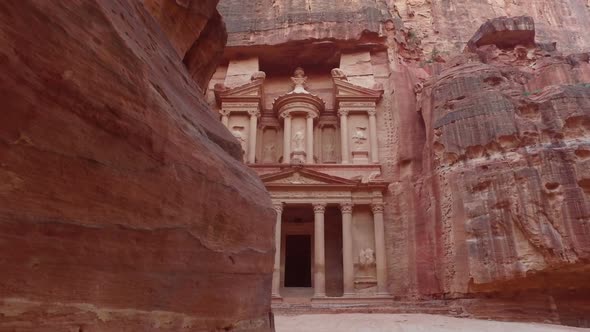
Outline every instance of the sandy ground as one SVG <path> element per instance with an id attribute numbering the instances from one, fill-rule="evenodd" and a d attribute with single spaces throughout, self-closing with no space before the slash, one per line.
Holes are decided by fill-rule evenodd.
<path id="1" fill-rule="evenodd" d="M 317 315 L 285 316 L 275 316 L 275 326 L 277 332 L 436 332 L 525 332 L 563 332 L 568 331 L 589 332 L 590 329 L 585 329 L 543 324 L 527 323 L 514 323 L 468 319 L 461 319 L 435 315 L 410 314 L 319 314 Z"/>

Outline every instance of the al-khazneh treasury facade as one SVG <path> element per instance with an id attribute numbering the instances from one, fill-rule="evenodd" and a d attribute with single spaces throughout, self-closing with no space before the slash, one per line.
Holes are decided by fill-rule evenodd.
<path id="1" fill-rule="evenodd" d="M 211 85 L 220 119 L 242 145 L 245 162 L 259 174 L 271 195 L 277 212 L 276 229 L 276 252 L 272 291 L 274 303 L 290 297 L 310 297 L 313 303 L 325 303 L 346 301 L 361 302 L 387 301 L 391 299 L 387 285 L 383 197 L 388 185 L 380 179 L 381 171 L 377 125 L 380 116 L 378 108 L 384 89 L 370 77 L 357 77 L 349 79 L 344 69 L 316 70 L 308 74 L 300 67 L 285 71 L 278 70 L 273 74 L 260 71 L 258 59 L 254 57 L 242 60 L 231 60 L 225 65 L 219 67 Z M 353 63 L 365 54 L 356 54 L 348 61 Z"/>

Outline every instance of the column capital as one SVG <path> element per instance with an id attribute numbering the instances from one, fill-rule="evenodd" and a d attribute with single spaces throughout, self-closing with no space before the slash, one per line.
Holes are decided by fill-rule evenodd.
<path id="1" fill-rule="evenodd" d="M 273 207 L 276 212 L 278 213 L 282 213 L 284 208 L 284 203 L 280 202 L 276 203 L 273 203 Z"/>
<path id="2" fill-rule="evenodd" d="M 373 214 L 379 213 L 383 213 L 385 204 L 383 203 L 375 203 L 371 204 L 371 207 Z"/>
<path id="3" fill-rule="evenodd" d="M 376 116 L 377 110 L 375 109 L 370 109 L 372 110 L 368 110 L 367 112 L 369 116 Z"/>
<path id="4" fill-rule="evenodd" d="M 348 116 L 350 111 L 345 109 L 341 110 L 339 110 L 338 113 L 338 115 L 342 117 L 342 116 L 346 116 L 344 117 Z"/>
<path id="5" fill-rule="evenodd" d="M 353 203 L 341 203 L 340 205 L 340 209 L 343 215 L 344 214 L 352 214 L 353 207 Z"/>
<path id="6" fill-rule="evenodd" d="M 288 112 L 284 112 L 280 114 L 280 117 L 284 119 L 289 118 L 291 118 L 291 114 Z"/>
<path id="7" fill-rule="evenodd" d="M 256 109 L 252 109 L 247 111 L 250 116 L 260 117 L 261 115 L 261 114 L 260 110 Z"/>
<path id="8" fill-rule="evenodd" d="M 231 112 L 231 110 L 226 109 L 222 109 L 219 111 L 219 115 L 220 114 L 223 116 L 229 116 Z"/>
<path id="9" fill-rule="evenodd" d="M 328 204 L 324 203 L 313 203 L 313 208 L 315 213 L 322 213 L 322 215 L 325 211 L 326 205 Z"/>
<path id="10" fill-rule="evenodd" d="M 310 119 L 308 118 L 314 119 L 318 117 L 316 114 L 311 113 L 307 113 L 307 114 L 306 118 Z"/>

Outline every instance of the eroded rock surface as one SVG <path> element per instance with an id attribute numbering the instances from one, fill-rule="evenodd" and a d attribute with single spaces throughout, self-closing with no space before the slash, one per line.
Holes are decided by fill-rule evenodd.
<path id="1" fill-rule="evenodd" d="M 0 88 L 3 104 L 0 114 L 0 294 L 0 331 L 270 331 L 270 284 L 273 261 L 273 213 L 270 200 L 259 179 L 238 161 L 241 157 L 239 144 L 208 110 L 201 91 L 184 66 L 182 53 L 207 29 L 208 16 L 195 16 L 187 43 L 170 40 L 140 1 L 93 1 L 55 2 L 30 0 L 0 3 Z M 166 11 L 167 19 L 174 21 L 175 12 Z"/>
<path id="2" fill-rule="evenodd" d="M 259 60 L 254 68 L 279 76 L 280 69 L 308 65 L 318 72 L 338 67 L 349 77 L 383 85 L 384 95 L 377 108 L 381 179 L 390 182 L 385 213 L 389 289 L 395 297 L 427 306 L 435 299 L 446 301 L 451 310 L 474 317 L 555 322 L 589 327 L 590 290 L 586 281 L 590 278 L 590 218 L 588 133 L 590 72 L 588 39 L 583 37 L 590 28 L 590 14 L 587 0 L 533 1 L 418 1 L 395 0 L 373 4 L 353 0 L 338 8 L 335 15 L 314 1 L 257 1 L 247 19 L 240 19 L 231 0 L 222 0 L 220 11 L 231 16 L 228 59 L 243 53 Z M 373 20 L 352 14 L 371 7 L 381 24 L 377 29 Z M 247 77 L 219 71 L 218 82 Z M 369 41 L 357 37 L 364 28 L 371 33 Z M 324 26 L 315 17 L 326 17 Z M 284 14 L 285 20 L 270 20 Z M 262 9 L 262 5 L 272 8 L 273 12 Z"/>
<path id="3" fill-rule="evenodd" d="M 428 81 L 421 96 L 422 103 L 418 107 L 425 121 L 426 135 L 420 193 L 416 192 L 418 204 L 427 210 L 425 225 L 419 230 L 429 235 L 416 238 L 422 254 L 438 262 L 434 273 L 417 278 L 418 292 L 443 293 L 452 297 L 484 293 L 539 292 L 548 296 L 555 313 L 562 322 L 574 322 L 588 310 L 589 287 L 586 281 L 590 275 L 590 200 L 587 187 L 590 111 L 590 67 L 587 53 L 566 56 L 530 45 L 530 24 L 515 24 L 511 18 L 493 20 L 481 29 L 473 40 L 488 41 L 469 45 L 472 51 L 448 61 L 441 71 Z M 511 40 L 512 46 L 506 45 L 505 40 Z"/>

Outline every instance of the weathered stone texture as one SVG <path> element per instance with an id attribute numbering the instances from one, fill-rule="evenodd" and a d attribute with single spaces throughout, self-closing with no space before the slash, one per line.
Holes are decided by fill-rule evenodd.
<path id="1" fill-rule="evenodd" d="M 342 40 L 359 39 L 364 32 L 379 33 L 381 29 L 381 22 L 391 18 L 386 6 L 382 1 L 364 0 L 287 0 L 283 1 L 271 0 L 256 0 L 244 7 L 243 1 L 231 0 L 222 0 L 218 7 L 226 22 L 229 35 L 228 46 L 263 45 L 281 44 L 293 40 L 326 39 L 337 39 Z"/>
<path id="2" fill-rule="evenodd" d="M 513 0 L 509 1 L 491 0 L 460 0 L 438 1 L 414 0 L 387 0 L 393 16 L 398 17 L 403 21 L 407 29 L 412 29 L 416 38 L 422 39 L 422 43 L 428 54 L 435 46 L 438 51 L 456 52 L 464 48 L 465 44 L 477 29 L 489 19 L 504 16 L 518 16 L 525 15 L 533 18 L 537 26 L 537 40 L 542 43 L 557 42 L 559 48 L 568 53 L 584 51 L 590 49 L 590 40 L 585 36 L 590 29 L 590 5 L 587 0 Z"/>
<path id="3" fill-rule="evenodd" d="M 64 2 L 31 0 L 0 2 L 0 95 L 4 103 L 0 115 L 0 316 L 0 331 L 270 331 L 270 284 L 273 262 L 273 231 L 274 215 L 268 195 L 256 175 L 237 161 L 241 158 L 239 144 L 209 111 L 201 91 L 189 75 L 172 43 L 140 2 L 79 0 Z M 206 27 L 207 18 L 202 16 L 194 23 Z"/>
<path id="4" fill-rule="evenodd" d="M 557 53 L 549 54 L 540 49 L 517 47 L 501 51 L 495 44 L 481 47 L 459 58 L 427 83 L 422 96 L 421 112 L 425 122 L 427 140 L 424 148 L 422 193 L 417 199 L 421 207 L 428 208 L 426 234 L 434 243 L 417 239 L 417 252 L 428 255 L 437 262 L 433 273 L 422 277 L 435 288 L 418 289 L 418 293 L 443 293 L 453 297 L 482 293 L 501 293 L 538 291 L 551 297 L 552 305 L 561 322 L 571 323 L 588 312 L 587 302 L 578 306 L 578 313 L 573 313 L 567 302 L 586 299 L 590 290 L 586 281 L 590 274 L 590 202 L 587 185 L 590 108 L 590 86 L 587 82 L 590 66 L 587 61 L 571 61 Z M 586 54 L 572 57 L 586 59 Z"/>

